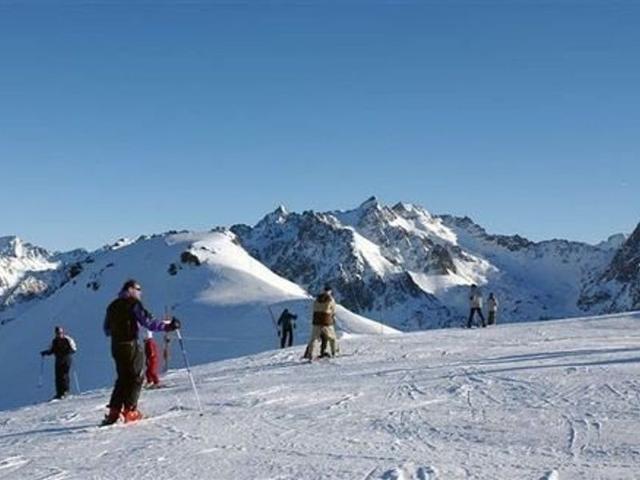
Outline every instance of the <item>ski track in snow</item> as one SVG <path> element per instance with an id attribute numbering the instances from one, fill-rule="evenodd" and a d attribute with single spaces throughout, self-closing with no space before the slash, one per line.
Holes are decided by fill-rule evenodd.
<path id="1" fill-rule="evenodd" d="M 354 337 L 341 343 L 344 357 L 309 364 L 298 359 L 303 351 L 297 347 L 193 368 L 204 406 L 203 416 L 198 415 L 185 371 L 171 371 L 166 379 L 171 388 L 143 391 L 140 407 L 149 417 L 136 425 L 97 426 L 110 392 L 100 389 L 60 401 L 0 412 L 0 479 L 181 479 L 204 478 L 229 479 L 341 479 L 374 480 L 523 479 L 545 480 L 638 478 L 640 470 L 640 447 L 637 433 L 640 426 L 639 392 L 640 334 L 635 331 L 640 315 L 622 315 L 584 322 L 573 320 L 544 323 L 544 342 L 539 324 L 504 325 L 484 330 L 444 330 L 392 337 Z"/>

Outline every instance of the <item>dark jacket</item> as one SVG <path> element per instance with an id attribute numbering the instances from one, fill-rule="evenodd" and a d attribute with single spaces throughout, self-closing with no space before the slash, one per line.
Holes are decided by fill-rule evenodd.
<path id="1" fill-rule="evenodd" d="M 76 349 L 76 345 L 74 341 L 71 337 L 65 335 L 61 337 L 55 337 L 52 342 L 50 348 L 41 352 L 41 354 L 46 355 L 54 355 L 56 358 L 56 360 L 65 358 L 75 353 Z"/>
<path id="2" fill-rule="evenodd" d="M 168 324 L 155 320 L 150 312 L 146 310 L 140 301 L 123 293 L 108 306 L 103 327 L 106 335 L 111 337 L 113 343 L 137 341 L 139 333 L 139 326 L 143 326 L 149 330 L 156 331 L 167 331 Z"/>
<path id="3" fill-rule="evenodd" d="M 278 320 L 277 325 L 284 330 L 288 329 L 295 328 L 295 324 L 294 320 L 297 319 L 297 315 L 291 313 L 287 310 L 284 310 Z"/>

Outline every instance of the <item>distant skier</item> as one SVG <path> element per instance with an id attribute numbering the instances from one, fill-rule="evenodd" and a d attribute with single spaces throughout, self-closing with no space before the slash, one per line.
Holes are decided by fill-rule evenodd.
<path id="1" fill-rule="evenodd" d="M 55 399 L 63 399 L 69 393 L 70 389 L 69 373 L 72 365 L 72 356 L 77 350 L 75 341 L 69 336 L 65 334 L 62 326 L 56 326 L 54 330 L 55 337 L 52 341 L 50 348 L 40 352 L 41 356 L 55 355 L 55 382 L 56 392 Z"/>
<path id="2" fill-rule="evenodd" d="M 172 331 L 180 328 L 180 321 L 174 317 L 170 322 L 166 320 L 160 321 L 154 319 L 150 312 L 145 309 L 141 303 L 142 289 L 139 283 L 134 280 L 128 280 L 124 284 L 116 300 L 112 301 L 107 309 L 104 325 L 105 334 L 111 337 L 111 351 L 115 364 L 117 376 L 109 404 L 109 412 L 103 420 L 102 425 L 108 425 L 117 422 L 121 414 L 125 422 L 137 421 L 143 417 L 138 408 L 138 401 L 143 381 L 142 374 L 144 360 L 142 350 L 138 342 L 139 326 L 155 331 Z"/>
<path id="3" fill-rule="evenodd" d="M 285 348 L 285 346 L 288 342 L 287 346 L 291 347 L 293 343 L 293 331 L 296 327 L 295 320 L 297 319 L 297 315 L 290 313 L 288 309 L 285 309 L 280 316 L 277 322 L 278 332 L 281 338 L 281 348 Z"/>
<path id="4" fill-rule="evenodd" d="M 332 294 L 332 290 L 330 286 L 325 286 L 324 292 L 317 296 L 314 302 L 313 307 L 312 334 L 304 356 L 312 361 L 315 344 L 318 340 L 321 340 L 323 335 L 326 336 L 331 352 L 331 356 L 335 356 L 336 352 L 336 334 L 334 329 L 336 304 Z"/>
<path id="5" fill-rule="evenodd" d="M 158 348 L 153 336 L 153 331 L 147 330 L 145 335 L 144 346 L 146 368 L 145 373 L 146 380 L 149 388 L 157 388 L 160 384 L 160 380 L 158 374 L 159 361 Z"/>
<path id="6" fill-rule="evenodd" d="M 489 296 L 487 300 L 488 312 L 488 325 L 492 325 L 496 324 L 496 320 L 497 312 L 499 304 L 493 292 Z"/>
<path id="7" fill-rule="evenodd" d="M 476 313 L 479 315 L 482 323 L 482 327 L 486 327 L 485 319 L 482 310 L 482 295 L 476 284 L 472 284 L 470 290 L 469 298 L 470 306 L 470 311 L 467 324 L 467 328 L 471 328 L 472 321 Z"/>

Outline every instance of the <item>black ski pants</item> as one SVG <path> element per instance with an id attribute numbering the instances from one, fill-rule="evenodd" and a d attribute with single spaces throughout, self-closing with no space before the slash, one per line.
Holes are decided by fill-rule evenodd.
<path id="1" fill-rule="evenodd" d="M 292 326 L 287 328 L 283 328 L 282 330 L 281 341 L 281 348 L 285 348 L 285 346 L 287 346 L 291 347 L 293 343 L 293 330 Z"/>
<path id="2" fill-rule="evenodd" d="M 112 354 L 115 364 L 117 377 L 109 404 L 110 408 L 117 409 L 136 409 L 143 381 L 144 354 L 137 341 L 130 341 L 128 342 L 116 342 L 112 343 Z"/>
<path id="3" fill-rule="evenodd" d="M 70 391 L 70 377 L 69 373 L 72 365 L 72 355 L 64 355 L 62 356 L 57 356 L 55 360 L 55 375 L 56 397 L 61 398 Z"/>
<path id="4" fill-rule="evenodd" d="M 485 327 L 486 325 L 485 319 L 482 312 L 481 308 L 471 308 L 467 324 L 467 328 L 471 328 L 473 318 L 476 312 L 480 317 L 482 323 L 482 327 Z"/>

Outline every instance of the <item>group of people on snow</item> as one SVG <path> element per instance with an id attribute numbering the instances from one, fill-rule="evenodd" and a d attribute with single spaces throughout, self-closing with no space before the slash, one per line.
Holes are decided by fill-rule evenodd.
<path id="1" fill-rule="evenodd" d="M 171 332 L 180 328 L 181 322 L 175 317 L 156 320 L 150 312 L 145 309 L 141 301 L 142 295 L 142 286 L 136 280 L 127 280 L 122 287 L 116 299 L 110 303 L 107 309 L 103 327 L 105 335 L 111 338 L 111 354 L 114 361 L 117 376 L 108 406 L 109 410 L 101 425 L 110 425 L 122 418 L 126 423 L 141 419 L 143 415 L 138 408 L 138 402 L 143 382 L 143 370 L 146 364 L 146 379 L 151 388 L 159 385 L 158 367 L 159 363 L 158 349 L 151 332 Z M 50 348 L 40 352 L 42 356 L 54 354 L 56 359 L 55 366 L 56 398 L 61 399 L 69 393 L 69 374 L 72 363 L 72 356 L 77 350 L 75 342 L 71 337 L 65 334 L 62 327 L 56 326 L 55 335 Z M 141 328 L 145 328 L 144 351 L 139 342 Z"/>
<path id="2" fill-rule="evenodd" d="M 482 327 L 486 327 L 487 325 L 493 325 L 496 323 L 496 319 L 498 307 L 498 302 L 493 292 L 490 293 L 487 300 L 488 314 L 488 322 L 485 322 L 485 318 L 482 311 L 483 303 L 483 298 L 480 290 L 474 283 L 470 288 L 469 299 L 470 307 L 470 311 L 467 323 L 467 328 L 471 328 L 473 319 L 477 313 L 480 318 Z"/>
<path id="3" fill-rule="evenodd" d="M 337 338 L 335 330 L 335 319 L 336 303 L 330 286 L 326 285 L 323 292 L 314 299 L 312 319 L 312 330 L 310 339 L 305 351 L 303 357 L 312 361 L 316 343 L 320 341 L 320 347 L 319 356 L 324 357 L 335 356 L 338 350 Z M 282 349 L 293 344 L 293 331 L 296 327 L 295 321 L 298 317 L 285 308 L 277 322 L 278 334 L 280 338 L 280 345 Z M 326 350 L 328 346 L 330 353 Z"/>
<path id="4" fill-rule="evenodd" d="M 138 421 L 143 416 L 138 407 L 139 396 L 143 385 L 143 369 L 146 365 L 145 373 L 147 384 L 152 388 L 160 385 L 158 373 L 159 360 L 158 349 L 151 332 L 170 332 L 180 329 L 181 323 L 177 318 L 166 316 L 161 320 L 156 320 L 142 304 L 142 288 L 139 282 L 132 279 L 125 282 L 116 298 L 108 305 L 103 326 L 105 335 L 111 338 L 111 352 L 117 375 L 108 406 L 109 410 L 101 425 L 111 425 L 121 418 L 126 422 Z M 320 343 L 319 357 L 335 356 L 339 349 L 335 329 L 336 303 L 329 285 L 313 300 L 312 331 L 303 358 L 313 360 L 317 342 Z M 56 325 L 54 338 L 49 348 L 40 352 L 42 356 L 55 355 L 55 371 L 56 399 L 64 398 L 69 392 L 69 375 L 72 364 L 72 357 L 77 349 L 75 341 L 65 333 L 62 327 Z M 286 308 L 279 317 L 277 325 L 281 348 L 293 345 L 293 332 L 297 316 Z M 482 311 L 483 301 L 481 290 L 474 283 L 469 290 L 470 311 L 466 328 L 471 328 L 475 314 L 480 317 L 482 328 L 487 325 Z M 491 293 L 487 300 L 489 325 L 495 324 L 498 305 L 495 295 Z M 141 327 L 145 330 L 143 348 L 139 343 Z M 165 347 L 165 364 L 168 359 Z"/>

